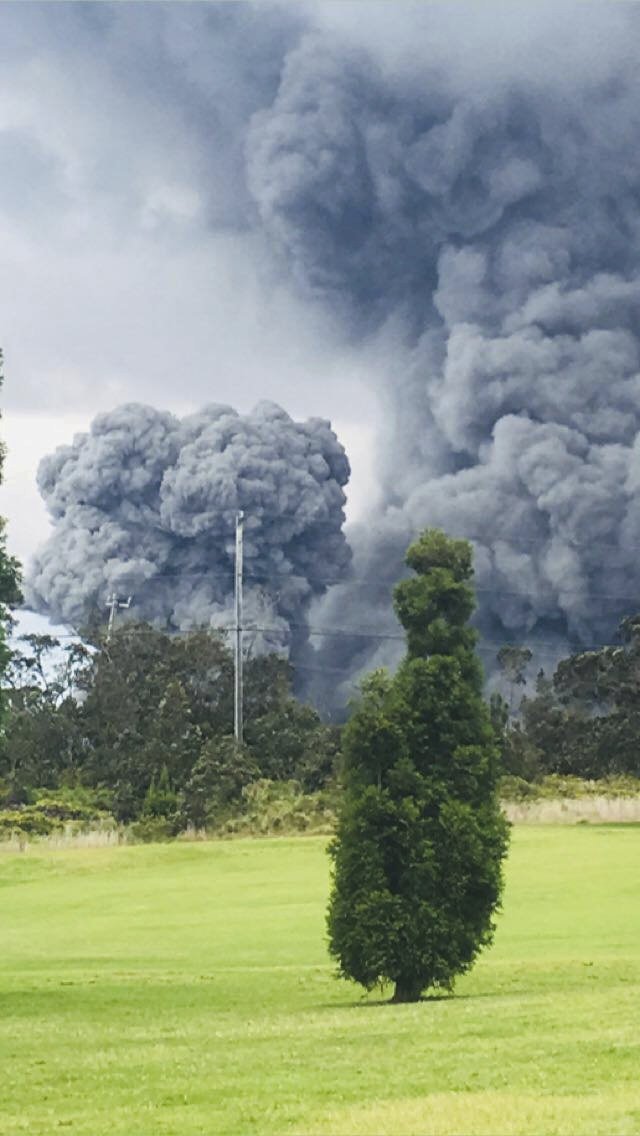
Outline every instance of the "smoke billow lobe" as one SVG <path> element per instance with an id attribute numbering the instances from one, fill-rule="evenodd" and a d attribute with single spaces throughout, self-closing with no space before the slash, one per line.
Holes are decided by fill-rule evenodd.
<path id="1" fill-rule="evenodd" d="M 93 608 L 104 608 L 108 593 L 134 594 L 134 616 L 173 629 L 207 626 L 229 627 L 232 621 L 235 520 L 238 510 L 245 511 L 245 614 L 250 638 L 257 649 L 302 650 L 306 639 L 306 615 L 311 600 L 347 574 L 351 555 L 342 531 L 349 466 L 344 450 L 326 420 L 315 418 L 299 424 L 273 403 L 261 402 L 251 414 L 241 415 L 228 406 L 212 405 L 182 420 L 144 405 L 128 404 L 95 419 L 89 432 L 42 460 L 37 481 L 54 523 L 53 534 L 37 555 L 30 574 L 28 603 L 59 621 L 79 625 Z"/>

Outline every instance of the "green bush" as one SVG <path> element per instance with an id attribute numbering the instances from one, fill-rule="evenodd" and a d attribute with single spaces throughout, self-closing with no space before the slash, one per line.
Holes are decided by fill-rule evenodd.
<path id="1" fill-rule="evenodd" d="M 499 796 L 502 801 L 518 803 L 520 802 L 540 799 L 541 793 L 541 787 L 540 783 L 532 782 L 528 781 L 521 777 L 512 775 L 508 775 L 501 778 L 499 785 Z"/>
<path id="2" fill-rule="evenodd" d="M 140 820 L 155 818 L 163 819 L 169 821 L 175 819 L 178 803 L 177 793 L 172 788 L 168 771 L 166 765 L 161 768 L 158 780 L 153 775 L 144 798 L 142 812 Z"/>
<path id="3" fill-rule="evenodd" d="M 81 786 L 64 786 L 54 790 L 50 789 L 34 789 L 31 794 L 31 803 L 42 810 L 46 815 L 64 820 L 83 821 L 87 822 L 104 820 L 110 814 L 112 797 L 108 790 L 102 789 L 96 790 Z"/>
<path id="4" fill-rule="evenodd" d="M 136 842 L 148 843 L 165 842 L 175 837 L 177 833 L 174 821 L 161 816 L 143 816 L 128 827 L 127 834 Z"/>
<path id="5" fill-rule="evenodd" d="M 48 836 L 57 831 L 62 831 L 64 826 L 60 820 L 48 816 L 36 807 L 32 806 L 25 806 L 20 808 L 10 809 L 3 809 L 0 813 L 0 839 L 9 839 L 15 835 L 36 836 Z"/>
<path id="6" fill-rule="evenodd" d="M 327 790 L 306 794 L 297 781 L 272 781 L 261 779 L 247 786 L 243 791 L 243 799 L 240 807 L 220 818 L 215 830 L 226 834 L 265 835 L 282 835 L 300 833 L 328 833 L 332 831 L 335 821 L 336 791 Z"/>
<path id="7" fill-rule="evenodd" d="M 581 799 L 591 797 L 632 798 L 640 796 L 640 779 L 624 774 L 589 780 L 571 775 L 550 774 L 536 782 L 529 782 L 517 777 L 502 777 L 500 784 L 500 797 L 503 801 L 517 803 L 525 801 L 567 799 Z"/>
<path id="8" fill-rule="evenodd" d="M 103 791 L 94 791 L 80 786 L 66 786 L 59 789 L 34 789 L 30 791 L 28 803 L 0 808 L 0 839 L 8 839 L 15 835 L 24 835 L 32 837 L 44 837 L 64 831 L 81 832 L 116 824 L 107 808 L 110 802 L 109 795 Z"/>

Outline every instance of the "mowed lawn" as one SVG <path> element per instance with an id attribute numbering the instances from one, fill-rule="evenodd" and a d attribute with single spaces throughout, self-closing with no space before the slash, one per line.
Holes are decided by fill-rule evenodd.
<path id="1" fill-rule="evenodd" d="M 358 988 L 337 980 L 324 943 L 324 913 L 329 881 L 324 839 L 245 841 L 0 854 L 0 1132 L 4 1135 L 66 1131 L 87 1136 L 138 1136 L 313 1133 L 391 1134 L 640 1133 L 640 827 L 525 827 L 514 830 L 505 900 L 495 945 L 458 985 L 454 996 L 405 1007 L 385 1005 L 379 992 L 363 998 Z"/>

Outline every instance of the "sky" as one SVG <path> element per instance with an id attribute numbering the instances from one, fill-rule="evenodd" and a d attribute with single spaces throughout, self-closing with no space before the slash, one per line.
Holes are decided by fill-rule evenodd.
<path id="1" fill-rule="evenodd" d="M 208 403 L 229 403 L 257 438 L 253 408 L 264 398 L 280 404 L 293 419 L 328 418 L 352 464 L 346 504 L 352 577 L 304 602 L 316 634 L 334 635 L 346 617 L 379 635 L 314 652 L 317 668 L 354 675 L 398 656 L 388 580 L 398 577 L 407 543 L 429 523 L 473 540 L 484 650 L 527 638 L 545 657 L 605 641 L 640 596 L 640 343 L 637 312 L 640 299 L 640 7 L 626 3 L 351 3 L 3 3 L 0 7 L 0 338 L 5 354 L 2 431 L 9 448 L 0 507 L 8 519 L 8 548 L 28 564 L 50 531 L 35 479 L 39 460 L 121 404 L 145 403 L 183 419 Z M 66 552 L 80 533 L 131 533 L 131 500 L 91 497 L 91 513 L 74 477 L 77 447 L 46 492 L 59 510 L 32 595 L 59 616 L 68 609 Z M 95 595 L 116 578 L 92 565 Z M 130 554 L 120 544 L 117 578 Z"/>

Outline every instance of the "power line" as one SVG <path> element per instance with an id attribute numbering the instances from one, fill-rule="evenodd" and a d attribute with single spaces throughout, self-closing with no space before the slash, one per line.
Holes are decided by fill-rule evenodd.
<path id="1" fill-rule="evenodd" d="M 245 624 L 242 628 L 243 632 L 250 632 L 280 636 L 286 635 L 289 630 L 302 630 L 310 637 L 359 639 L 382 642 L 391 641 L 406 642 L 405 632 L 377 632 L 364 627 L 326 628 L 311 627 L 302 622 L 290 622 L 286 627 L 251 624 Z M 506 640 L 487 639 L 478 632 L 480 639 L 473 649 L 480 650 L 499 649 L 506 645 L 520 645 L 526 642 L 538 653 L 540 648 L 546 647 L 554 651 L 564 649 L 564 644 L 559 641 L 549 640 L 527 640 L 522 637 Z M 226 634 L 236 633 L 236 623 L 195 628 L 185 630 L 175 630 L 135 625 L 131 629 L 136 634 L 163 634 L 173 637 L 184 636 L 197 631 Z M 601 649 L 603 645 L 613 646 L 617 644 L 568 644 L 582 652 Z M 76 633 L 70 632 L 53 636 L 59 640 L 77 640 L 82 637 Z"/>

